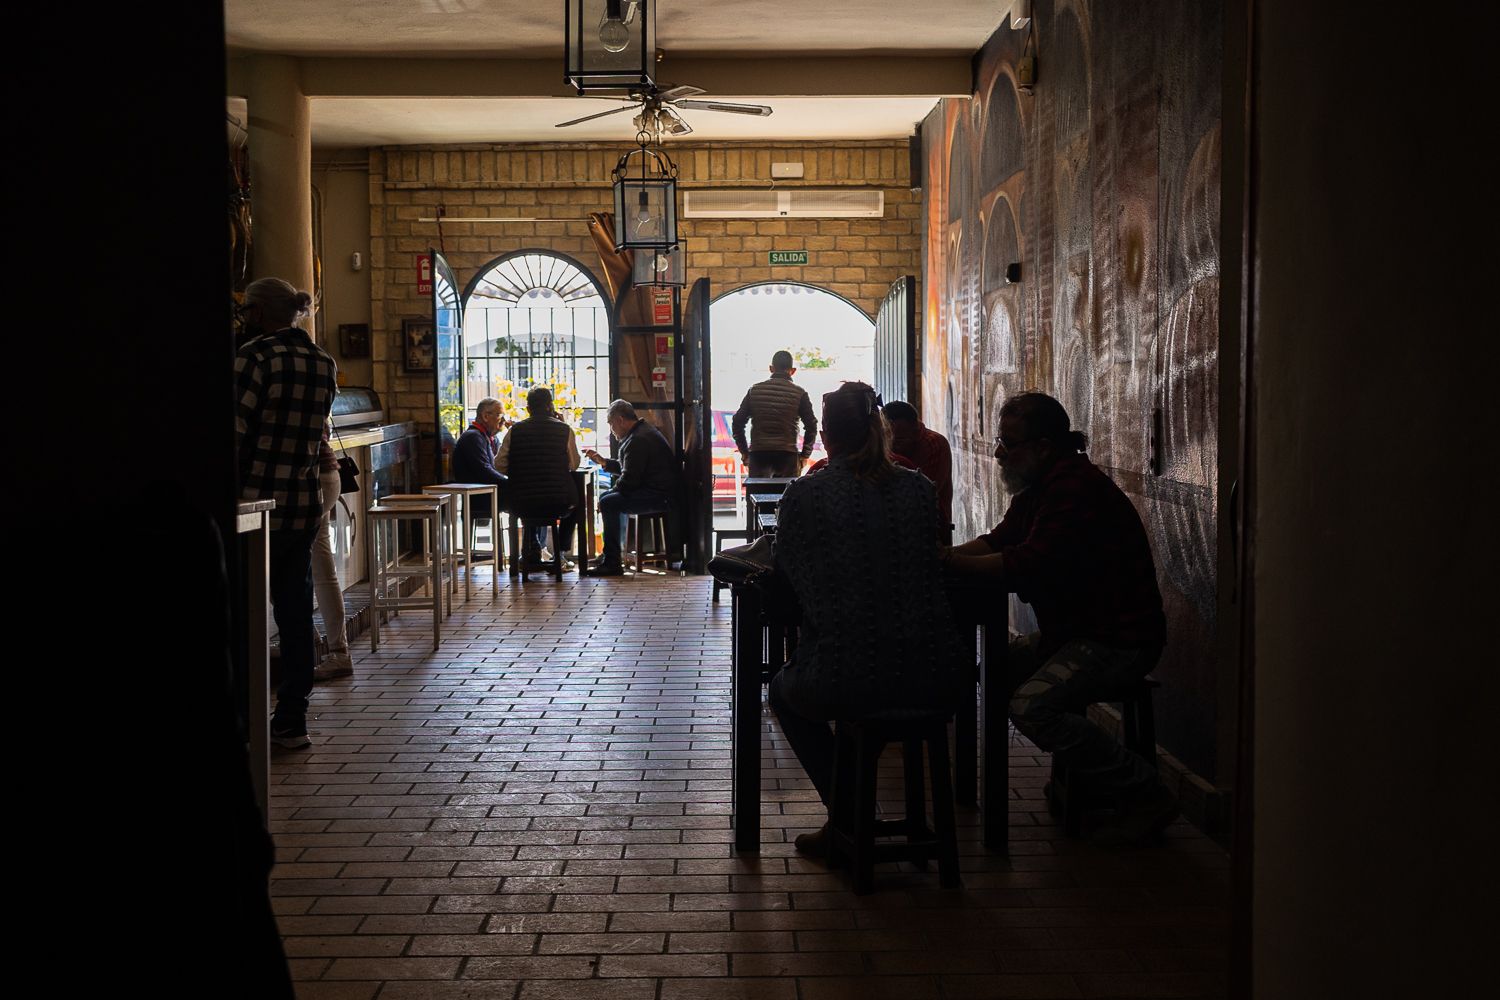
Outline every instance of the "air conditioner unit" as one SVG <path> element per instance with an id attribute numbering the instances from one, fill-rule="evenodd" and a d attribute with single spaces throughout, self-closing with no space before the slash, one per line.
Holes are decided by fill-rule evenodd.
<path id="1" fill-rule="evenodd" d="M 683 218 L 883 218 L 884 194 L 882 190 L 793 188 L 781 190 L 688 190 L 683 192 Z"/>

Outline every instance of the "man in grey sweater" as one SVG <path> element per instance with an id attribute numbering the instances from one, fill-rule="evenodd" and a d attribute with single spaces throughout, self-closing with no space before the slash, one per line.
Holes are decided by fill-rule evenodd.
<path id="1" fill-rule="evenodd" d="M 796 370 L 790 353 L 784 350 L 775 353 L 772 359 L 769 378 L 751 387 L 733 417 L 732 428 L 735 441 L 752 477 L 796 477 L 811 454 L 817 439 L 818 422 L 807 392 L 791 381 Z M 797 426 L 799 418 L 804 428 L 804 437 L 800 453 L 797 447 Z M 745 429 L 748 421 L 752 426 L 753 443 L 747 443 Z"/>

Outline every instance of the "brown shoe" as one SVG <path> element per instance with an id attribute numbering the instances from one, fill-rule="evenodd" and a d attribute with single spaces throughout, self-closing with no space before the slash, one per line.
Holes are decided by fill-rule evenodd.
<path id="1" fill-rule="evenodd" d="M 803 856 L 832 868 L 842 867 L 842 855 L 834 851 L 829 822 L 825 822 L 823 826 L 816 831 L 798 835 L 794 840 L 795 850 Z"/>

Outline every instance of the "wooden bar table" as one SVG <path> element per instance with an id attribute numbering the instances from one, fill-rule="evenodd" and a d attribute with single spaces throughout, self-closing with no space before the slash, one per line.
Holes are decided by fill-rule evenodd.
<path id="1" fill-rule="evenodd" d="M 270 655 L 269 543 L 270 515 L 275 506 L 274 499 L 238 502 L 236 516 L 236 534 L 246 536 L 243 547 L 248 556 L 245 568 L 248 605 L 248 650 L 247 654 L 249 759 L 254 794 L 263 819 L 268 822 L 268 805 L 270 704 L 269 677 Z"/>

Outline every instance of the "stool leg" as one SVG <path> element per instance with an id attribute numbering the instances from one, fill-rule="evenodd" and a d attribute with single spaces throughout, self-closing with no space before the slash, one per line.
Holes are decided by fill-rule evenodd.
<path id="1" fill-rule="evenodd" d="M 491 562 L 492 584 L 492 603 L 497 603 L 499 599 L 499 583 L 504 549 L 502 536 L 498 531 L 500 512 L 498 501 L 498 489 L 492 488 L 490 492 L 492 516 L 492 557 Z"/>
<path id="2" fill-rule="evenodd" d="M 424 543 L 428 543 L 426 547 L 426 555 L 429 562 L 429 578 L 431 582 L 434 640 L 434 651 L 440 647 L 443 612 L 443 596 L 440 513 L 435 510 L 428 518 L 424 519 Z"/>
<path id="3" fill-rule="evenodd" d="M 378 651 L 380 616 L 380 566 L 377 558 L 378 546 L 377 540 L 380 530 L 380 519 L 371 516 L 367 523 L 366 542 L 369 584 L 370 588 L 369 625 L 372 653 Z"/>
<path id="4" fill-rule="evenodd" d="M 861 728 L 855 738 L 856 750 L 854 856 L 852 861 L 854 892 L 859 895 L 868 894 L 873 887 L 876 792 L 876 782 L 880 745 Z"/>
<path id="5" fill-rule="evenodd" d="M 462 502 L 460 529 L 463 534 L 464 544 L 463 553 L 464 557 L 465 601 L 472 600 L 472 578 L 474 570 L 473 562 L 474 540 L 474 525 L 470 510 L 469 499 L 467 495 L 460 495 Z"/>
<path id="6" fill-rule="evenodd" d="M 560 582 L 562 576 L 561 540 L 562 536 L 561 520 L 554 520 L 552 528 L 553 574 Z"/>
<path id="7" fill-rule="evenodd" d="M 906 836 L 909 844 L 929 838 L 926 822 L 925 793 L 923 775 L 923 750 L 921 737 L 913 736 L 902 741 Z M 926 867 L 926 857 L 915 861 L 921 869 Z"/>
<path id="8" fill-rule="evenodd" d="M 940 885 L 944 888 L 957 888 L 960 884 L 956 837 L 953 790 L 950 780 L 946 724 L 940 724 L 928 733 L 925 741 L 928 746 L 931 773 L 935 835 L 938 845 L 938 858 Z"/>
<path id="9" fill-rule="evenodd" d="M 1156 750 L 1156 736 L 1155 738 L 1153 695 L 1149 690 L 1139 705 L 1138 734 L 1145 758 L 1154 771 L 1158 769 L 1158 756 Z"/>

